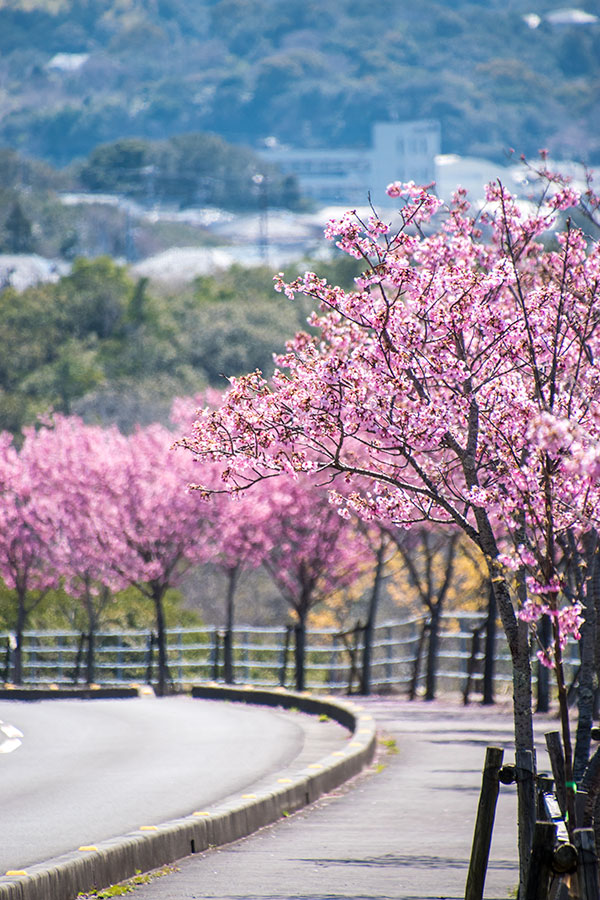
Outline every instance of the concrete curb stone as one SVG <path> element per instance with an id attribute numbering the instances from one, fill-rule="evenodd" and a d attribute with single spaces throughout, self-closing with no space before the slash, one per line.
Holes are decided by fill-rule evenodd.
<path id="1" fill-rule="evenodd" d="M 326 715 L 350 730 L 351 735 L 343 749 L 307 766 L 291 779 L 279 779 L 266 788 L 223 801 L 189 816 L 158 825 L 144 826 L 128 835 L 100 842 L 97 846 L 84 848 L 29 867 L 26 872 L 8 874 L 0 878 L 0 900 L 74 900 L 80 892 L 103 888 L 202 851 L 238 840 L 281 818 L 284 814 L 298 811 L 360 772 L 372 759 L 376 746 L 376 731 L 373 717 L 362 712 L 360 706 L 336 698 L 285 691 L 227 687 L 210 684 L 193 688 L 193 697 L 295 709 L 311 715 Z M 9 691 L 12 699 L 18 699 L 15 691 Z M 54 698 L 57 691 L 48 691 Z"/>
<path id="2" fill-rule="evenodd" d="M 13 687 L 0 689 L 0 700 L 23 701 L 35 701 L 53 699 L 123 699 L 138 697 L 140 692 L 137 687 L 61 687 L 52 688 L 29 688 Z"/>

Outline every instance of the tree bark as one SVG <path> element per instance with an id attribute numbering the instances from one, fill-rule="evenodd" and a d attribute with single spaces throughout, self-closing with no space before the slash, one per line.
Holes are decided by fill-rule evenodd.
<path id="1" fill-rule="evenodd" d="M 306 618 L 303 614 L 299 619 L 295 626 L 295 682 L 296 690 L 301 692 L 305 690 L 305 664 L 306 642 Z"/>
<path id="2" fill-rule="evenodd" d="M 227 570 L 226 622 L 224 641 L 224 679 L 227 684 L 234 684 L 233 650 L 234 603 L 236 586 L 238 574 L 238 567 Z"/>
<path id="3" fill-rule="evenodd" d="M 496 634 L 497 604 L 493 585 L 490 581 L 489 587 L 485 639 L 485 647 L 483 681 L 483 688 L 482 705 L 494 705 L 494 699 L 495 646 L 496 642 Z"/>
<path id="4" fill-rule="evenodd" d="M 158 655 L 158 679 L 156 688 L 156 692 L 160 697 L 165 696 L 168 680 L 167 641 L 163 602 L 164 589 L 156 588 L 154 594 L 157 633 L 156 640 Z"/>
<path id="5" fill-rule="evenodd" d="M 594 558 L 597 541 L 595 534 L 584 535 L 586 555 L 590 561 L 587 568 L 588 576 L 585 587 L 578 598 L 582 604 L 584 621 L 581 627 L 581 638 L 579 646 L 581 664 L 579 676 L 578 703 L 578 717 L 573 764 L 573 780 L 579 783 L 588 764 L 591 746 L 591 729 L 593 724 L 596 683 L 595 662 L 596 627 L 596 612 L 593 594 Z"/>
<path id="6" fill-rule="evenodd" d="M 435 698 L 436 688 L 437 662 L 439 646 L 439 634 L 441 610 L 441 604 L 439 601 L 431 606 L 431 613 L 429 623 L 429 637 L 426 667 L 426 687 L 424 700 L 432 702 Z"/>
<path id="7" fill-rule="evenodd" d="M 537 665 L 537 698 L 536 711 L 545 713 L 549 711 L 550 699 L 550 670 L 538 660 Z M 552 634 L 550 618 L 546 615 L 542 615 L 538 628 L 538 632 L 541 643 L 544 649 L 551 645 L 552 638 Z"/>
<path id="8" fill-rule="evenodd" d="M 27 617 L 26 599 L 21 589 L 17 588 L 18 596 L 18 604 L 17 615 L 16 632 L 15 636 L 16 640 L 16 646 L 14 651 L 13 664 L 13 682 L 18 685 L 23 684 L 23 665 L 22 661 L 23 655 L 23 633 L 26 625 Z"/>
<path id="9" fill-rule="evenodd" d="M 527 623 L 518 620 L 515 614 L 507 582 L 492 561 L 490 571 L 501 618 L 511 654 L 512 664 L 513 698 L 513 711 L 516 751 L 534 751 L 531 670 Z M 528 873 L 533 834 L 532 824 L 535 820 L 535 778 L 517 781 L 518 801 L 518 831 L 520 871 L 520 896 L 524 896 Z"/>
<path id="10" fill-rule="evenodd" d="M 372 641 L 383 576 L 384 564 L 385 544 L 382 537 L 376 556 L 376 565 L 374 581 L 369 603 L 369 607 L 366 621 L 363 632 L 363 648 L 360 693 L 364 695 L 370 695 L 371 689 Z"/>
<path id="11" fill-rule="evenodd" d="M 87 645 L 86 668 L 86 680 L 87 684 L 92 684 L 95 680 L 95 636 L 97 625 L 95 612 L 89 584 L 87 583 L 85 593 L 85 603 L 88 621 Z"/>

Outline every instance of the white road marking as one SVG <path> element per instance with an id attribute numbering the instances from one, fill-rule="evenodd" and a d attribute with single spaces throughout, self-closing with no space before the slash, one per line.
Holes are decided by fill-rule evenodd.
<path id="1" fill-rule="evenodd" d="M 0 728 L 7 738 L 23 738 L 23 733 L 17 728 L 9 724 L 3 724 Z"/>
<path id="2" fill-rule="evenodd" d="M 24 735 L 19 729 L 14 726 L 0 722 L 0 732 L 6 739 L 0 743 L 0 753 L 5 754 L 10 753 L 17 749 L 22 743 L 21 739 Z"/>

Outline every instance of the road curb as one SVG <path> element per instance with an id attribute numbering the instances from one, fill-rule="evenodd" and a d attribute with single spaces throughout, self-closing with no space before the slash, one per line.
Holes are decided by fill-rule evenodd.
<path id="1" fill-rule="evenodd" d="M 193 688 L 193 697 L 257 704 L 297 710 L 314 715 L 326 715 L 350 730 L 350 736 L 343 748 L 311 764 L 291 778 L 280 778 L 255 792 L 233 797 L 183 818 L 156 825 L 147 825 L 125 836 L 105 841 L 35 865 L 22 872 L 11 872 L 0 878 L 0 900 L 74 900 L 79 893 L 110 886 L 133 876 L 174 862 L 186 856 L 238 840 L 315 801 L 361 771 L 372 759 L 377 744 L 374 717 L 362 711 L 360 705 L 334 698 L 279 690 L 267 690 L 207 685 Z"/>
<path id="2" fill-rule="evenodd" d="M 58 686 L 54 688 L 24 688 L 18 687 L 0 688 L 0 700 L 21 701 L 34 701 L 52 699 L 122 699 L 138 697 L 140 692 L 137 687 L 68 687 Z"/>

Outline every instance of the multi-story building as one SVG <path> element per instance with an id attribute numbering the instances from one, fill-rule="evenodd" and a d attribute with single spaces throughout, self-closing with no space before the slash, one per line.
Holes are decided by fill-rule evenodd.
<path id="1" fill-rule="evenodd" d="M 261 153 L 266 160 L 277 164 L 285 173 L 297 176 L 301 192 L 324 205 L 367 205 L 369 196 L 377 207 L 386 204 L 385 188 L 391 182 L 397 180 L 428 184 L 435 180 L 435 158 L 441 151 L 441 131 L 439 122 L 432 120 L 417 120 L 409 122 L 378 122 L 372 128 L 371 147 L 359 149 L 302 149 L 276 145 L 265 148 Z"/>

